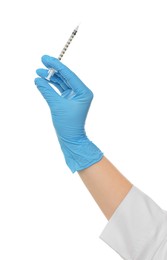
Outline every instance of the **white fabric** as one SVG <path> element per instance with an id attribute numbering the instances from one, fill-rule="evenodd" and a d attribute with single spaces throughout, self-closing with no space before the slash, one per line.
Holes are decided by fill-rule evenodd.
<path id="1" fill-rule="evenodd" d="M 123 259 L 128 260 L 167 260 L 167 212 L 163 210 L 149 197 L 137 188 L 138 187 L 133 186 L 116 210 L 107 224 L 100 236 L 101 239 L 105 242 L 120 255 Z"/>

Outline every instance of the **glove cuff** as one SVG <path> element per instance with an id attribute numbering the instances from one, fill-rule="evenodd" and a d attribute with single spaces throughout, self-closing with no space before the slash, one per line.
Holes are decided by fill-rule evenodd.
<path id="1" fill-rule="evenodd" d="M 79 171 L 89 167 L 102 159 L 103 155 L 103 154 L 99 148 L 91 141 L 86 137 L 86 138 L 82 140 L 79 142 L 77 141 L 76 143 L 75 141 L 71 142 L 68 141 L 63 139 L 59 139 L 60 145 L 65 158 L 66 163 L 72 172 L 73 173 L 77 171 Z"/>

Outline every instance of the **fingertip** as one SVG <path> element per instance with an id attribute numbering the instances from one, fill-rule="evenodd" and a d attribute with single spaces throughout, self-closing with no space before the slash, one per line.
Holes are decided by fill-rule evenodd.
<path id="1" fill-rule="evenodd" d="M 48 68 L 53 68 L 57 70 L 61 69 L 62 65 L 62 64 L 59 59 L 56 58 L 48 55 L 43 55 L 41 59 L 44 65 Z"/>
<path id="2" fill-rule="evenodd" d="M 41 68 L 40 68 L 36 70 L 36 74 L 41 77 L 46 77 L 48 74 L 48 70 Z"/>
<path id="3" fill-rule="evenodd" d="M 47 55 L 43 55 L 41 58 L 42 63 L 43 62 L 46 62 L 49 58 L 51 56 Z"/>
<path id="4" fill-rule="evenodd" d="M 34 81 L 35 85 L 39 84 L 38 83 L 38 78 L 35 78 Z"/>
<path id="5" fill-rule="evenodd" d="M 37 75 L 39 75 L 41 69 L 37 69 L 36 72 Z"/>
<path id="6" fill-rule="evenodd" d="M 35 81 L 35 85 L 40 86 L 44 86 L 48 85 L 47 81 L 45 79 L 38 77 L 36 79 L 35 77 L 34 83 Z"/>
<path id="7" fill-rule="evenodd" d="M 60 63 L 59 59 L 56 58 L 52 56 L 47 55 L 43 55 L 41 58 L 42 62 L 52 62 L 56 61 L 57 62 L 58 61 Z"/>
<path id="8" fill-rule="evenodd" d="M 58 100 L 62 97 L 48 84 L 47 80 L 39 77 L 37 78 L 35 78 L 35 84 L 37 87 L 37 88 L 45 99 L 49 105 L 50 106 L 54 105 L 53 104 L 53 100 Z"/>

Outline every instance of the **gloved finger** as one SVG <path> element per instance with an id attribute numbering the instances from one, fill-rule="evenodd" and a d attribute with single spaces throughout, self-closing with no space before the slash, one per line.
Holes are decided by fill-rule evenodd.
<path id="1" fill-rule="evenodd" d="M 70 70 L 70 69 L 57 59 L 53 57 L 47 56 L 49 55 L 45 55 L 42 57 L 42 61 L 44 65 L 48 68 L 52 68 L 56 70 L 61 76 L 64 80 L 67 85 L 77 93 L 81 93 L 86 90 L 88 89 L 83 82 L 79 79 L 75 73 Z"/>
<path id="2" fill-rule="evenodd" d="M 61 94 L 65 89 L 66 91 L 67 87 L 64 83 L 60 78 L 55 78 L 57 77 L 52 76 L 49 82 L 53 84 L 60 92 Z M 39 75 L 41 77 L 45 79 L 48 74 L 48 70 L 44 69 L 37 69 L 36 71 L 37 75 Z"/>
<path id="3" fill-rule="evenodd" d="M 42 95 L 45 99 L 50 107 L 54 104 L 53 103 L 59 102 L 62 99 L 60 95 L 48 84 L 47 80 L 40 78 L 36 78 L 35 80 L 35 84 L 41 93 Z"/>

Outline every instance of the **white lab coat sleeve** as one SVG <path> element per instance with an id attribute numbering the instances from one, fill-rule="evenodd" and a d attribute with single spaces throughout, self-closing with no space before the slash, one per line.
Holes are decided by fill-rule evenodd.
<path id="1" fill-rule="evenodd" d="M 163 210 L 149 197 L 144 193 L 134 186 L 133 185 L 131 189 L 128 193 L 115 211 L 111 218 L 104 229 L 100 236 L 100 238 L 110 246 L 114 250 L 125 260 L 167 260 L 167 212 Z"/>

